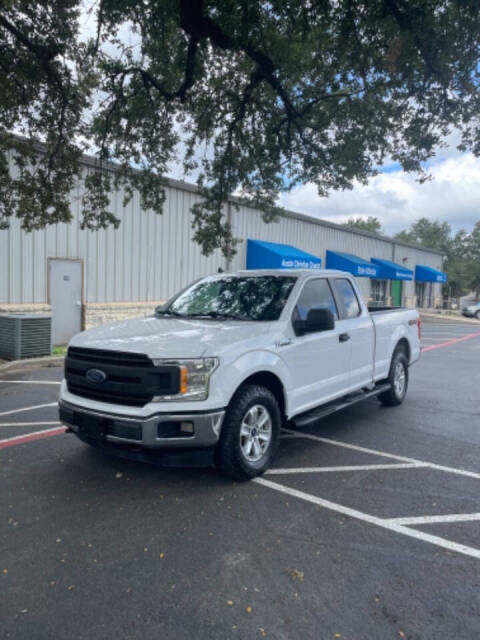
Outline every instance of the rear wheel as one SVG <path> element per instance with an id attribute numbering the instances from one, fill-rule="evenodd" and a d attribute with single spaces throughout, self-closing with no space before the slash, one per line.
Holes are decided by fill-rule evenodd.
<path id="1" fill-rule="evenodd" d="M 407 393 L 409 377 L 408 359 L 403 349 L 397 349 L 393 355 L 388 379 L 384 382 L 390 383 L 390 388 L 378 396 L 381 403 L 387 406 L 396 406 L 402 403 Z"/>
<path id="2" fill-rule="evenodd" d="M 216 451 L 216 465 L 226 475 L 240 481 L 248 480 L 263 473 L 271 463 L 278 446 L 281 424 L 281 414 L 276 399 L 269 389 L 258 385 L 244 385 L 237 392 L 232 399 L 226 413 L 220 439 Z"/>
<path id="3" fill-rule="evenodd" d="M 480 311 L 477 311 L 475 315 L 476 319 L 480 320 Z"/>

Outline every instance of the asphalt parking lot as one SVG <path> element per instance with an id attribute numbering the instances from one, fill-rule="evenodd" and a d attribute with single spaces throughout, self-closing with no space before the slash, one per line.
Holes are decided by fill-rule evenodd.
<path id="1" fill-rule="evenodd" d="M 390 638 L 468 640 L 480 637 L 480 325 L 429 323 L 423 326 L 424 355 L 412 369 L 408 398 L 400 408 L 383 408 L 373 399 L 300 431 L 285 431 L 273 470 L 253 483 L 235 484 L 211 470 L 161 469 L 104 456 L 67 433 L 57 421 L 55 403 L 62 371 L 56 367 L 5 375 L 0 381 L 0 638 L 24 639 L 239 638 L 385 640 Z"/>

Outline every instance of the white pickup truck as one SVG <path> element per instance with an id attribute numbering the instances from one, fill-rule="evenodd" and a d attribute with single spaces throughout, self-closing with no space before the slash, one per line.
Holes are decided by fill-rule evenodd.
<path id="1" fill-rule="evenodd" d="M 60 418 L 81 440 L 120 456 L 167 465 L 216 465 L 222 472 L 238 480 L 246 480 L 264 472 L 274 459 L 282 426 L 290 420 L 301 426 L 360 400 L 375 396 L 385 405 L 398 405 L 403 401 L 408 387 L 409 366 L 420 357 L 420 319 L 415 309 L 377 309 L 370 312 L 362 300 L 353 277 L 341 271 L 274 271 L 260 270 L 217 274 L 192 283 L 149 317 L 128 320 L 85 331 L 74 337 L 69 345 L 59 403 Z"/>

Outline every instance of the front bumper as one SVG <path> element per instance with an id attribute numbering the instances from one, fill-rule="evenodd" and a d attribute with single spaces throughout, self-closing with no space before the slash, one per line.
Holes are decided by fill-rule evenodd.
<path id="1" fill-rule="evenodd" d="M 102 445 L 109 443 L 154 451 L 158 450 L 193 449 L 198 448 L 213 447 L 218 441 L 225 413 L 223 409 L 215 411 L 181 413 L 177 412 L 169 413 L 160 413 L 145 417 L 134 418 L 91 410 L 60 400 L 59 405 L 60 421 L 67 426 L 80 438 L 93 444 Z M 164 437 L 164 433 L 169 431 L 175 432 L 176 424 L 187 423 L 193 427 L 193 434 L 187 433 L 177 436 Z"/>

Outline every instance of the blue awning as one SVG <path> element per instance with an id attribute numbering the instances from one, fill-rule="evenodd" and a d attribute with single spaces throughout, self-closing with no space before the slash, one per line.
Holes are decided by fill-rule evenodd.
<path id="1" fill-rule="evenodd" d="M 447 274 L 427 266 L 421 265 L 416 265 L 415 272 L 415 280 L 418 282 L 427 282 L 446 283 L 448 280 Z"/>
<path id="2" fill-rule="evenodd" d="M 372 262 L 378 266 L 378 279 L 399 280 L 413 280 L 413 271 L 403 266 L 388 260 L 382 259 L 372 258 Z"/>
<path id="3" fill-rule="evenodd" d="M 326 256 L 326 269 L 334 269 L 348 272 L 358 277 L 377 277 L 377 269 L 376 265 L 353 254 L 348 253 L 334 252 L 327 249 Z"/>
<path id="4" fill-rule="evenodd" d="M 321 259 L 317 257 L 289 245 L 249 239 L 247 241 L 247 269 L 321 269 Z"/>

